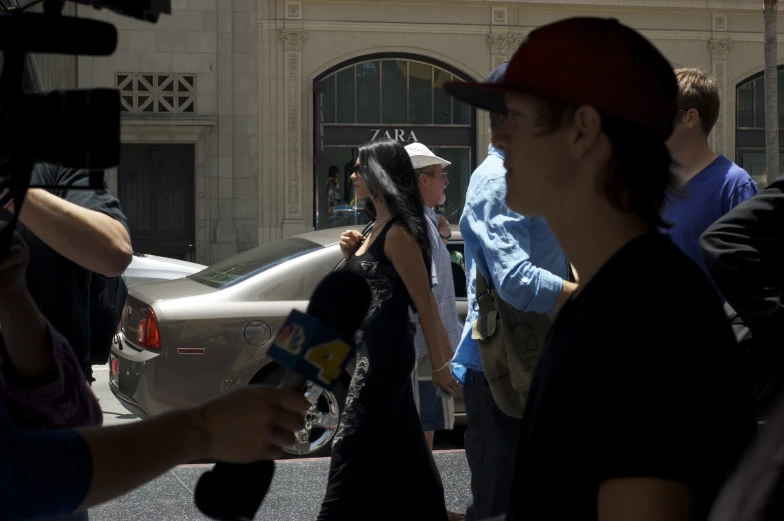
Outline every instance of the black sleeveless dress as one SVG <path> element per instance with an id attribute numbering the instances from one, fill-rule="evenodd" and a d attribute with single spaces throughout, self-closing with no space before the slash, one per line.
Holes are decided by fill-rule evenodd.
<path id="1" fill-rule="evenodd" d="M 371 305 L 362 327 L 356 336 L 358 349 L 355 369 L 340 424 L 333 442 L 329 480 L 318 521 L 361 521 L 385 519 L 403 519 L 413 521 L 447 521 L 447 516 L 442 483 L 430 451 L 427 446 L 413 397 L 411 377 L 415 362 L 414 329 L 409 317 L 410 296 L 403 282 L 384 252 L 386 234 L 395 220 L 384 227 L 364 254 L 350 258 L 344 268 L 364 277 L 372 291 Z"/>

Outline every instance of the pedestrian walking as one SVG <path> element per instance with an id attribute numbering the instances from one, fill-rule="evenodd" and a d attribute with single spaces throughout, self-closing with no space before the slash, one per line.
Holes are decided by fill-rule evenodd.
<path id="1" fill-rule="evenodd" d="M 720 98 L 716 80 L 699 69 L 682 68 L 675 70 L 678 87 L 677 114 L 675 127 L 667 143 L 673 162 L 673 169 L 677 190 L 667 195 L 663 219 L 668 226 L 663 229 L 677 246 L 710 277 L 699 244 L 700 237 L 710 225 L 737 205 L 750 198 L 758 192 L 758 188 L 747 172 L 721 154 L 717 154 L 711 149 L 708 138 L 718 119 L 720 107 Z"/>
<path id="2" fill-rule="evenodd" d="M 423 203 L 432 258 L 431 269 L 431 284 L 438 309 L 438 314 L 445 330 L 441 334 L 446 360 L 450 360 L 459 341 L 463 326 L 457 312 L 454 282 L 450 256 L 442 234 L 438 216 L 433 209 L 442 200 L 449 181 L 445 170 L 451 163 L 435 155 L 431 150 L 421 143 L 413 143 L 405 147 L 411 159 Z M 434 435 L 436 430 L 452 430 L 454 426 L 454 397 L 441 392 L 433 384 L 433 369 L 428 353 L 428 349 L 419 315 L 412 312 L 411 317 L 416 327 L 415 343 L 416 358 L 412 379 L 414 398 L 429 449 L 433 450 Z M 450 521 L 463 519 L 463 515 L 456 512 L 448 512 Z"/>
<path id="3" fill-rule="evenodd" d="M 506 509 L 521 418 L 525 402 L 524 395 L 550 322 L 548 315 L 561 305 L 577 286 L 569 281 L 568 262 L 548 224 L 541 218 L 518 214 L 507 206 L 504 160 L 504 144 L 496 140 L 498 130 L 505 119 L 505 107 L 502 103 L 490 113 L 490 144 L 487 157 L 471 176 L 460 226 L 465 246 L 465 264 L 467 272 L 468 316 L 453 362 L 455 378 L 463 384 L 467 416 L 465 448 L 471 475 L 472 502 L 467 511 L 467 521 L 474 521 L 503 513 Z M 489 83 L 501 82 L 508 64 L 504 63 L 491 72 L 485 80 Z M 509 364 L 510 354 L 519 362 Z M 521 360 L 517 353 L 524 353 L 528 360 Z"/>
<path id="4" fill-rule="evenodd" d="M 355 368 L 339 427 L 334 438 L 327 491 L 318 517 L 319 521 L 341 521 L 402 518 L 425 521 L 448 521 L 443 487 L 416 410 L 411 377 L 416 358 L 414 345 L 415 327 L 409 317 L 409 305 L 418 313 L 427 345 L 434 383 L 451 395 L 459 388 L 450 373 L 449 349 L 430 282 L 432 257 L 424 207 L 411 160 L 401 143 L 389 139 L 381 139 L 361 146 L 352 180 L 358 198 L 366 198 L 365 208 L 375 216 L 373 226 L 366 237 L 354 231 L 343 232 L 341 247 L 347 262 L 344 268 L 364 276 L 371 288 L 373 297 L 368 315 L 357 334 L 358 349 Z M 405 502 L 394 511 L 390 511 L 390 502 Z"/>
<path id="5" fill-rule="evenodd" d="M 580 286 L 559 311 L 534 374 L 523 416 L 507 513 L 507 521 L 578 520 L 668 521 L 706 519 L 715 495 L 752 438 L 756 429 L 749 388 L 739 370 L 741 357 L 720 300 L 706 275 L 660 231 L 665 194 L 674 184 L 667 145 L 678 111 L 678 84 L 669 61 L 640 34 L 613 19 L 578 17 L 547 24 L 531 32 L 515 53 L 500 84 L 448 83 L 444 87 L 463 101 L 491 110 L 505 103 L 508 115 L 494 137 L 505 152 L 507 202 L 512 211 L 545 218 L 580 276 Z"/>

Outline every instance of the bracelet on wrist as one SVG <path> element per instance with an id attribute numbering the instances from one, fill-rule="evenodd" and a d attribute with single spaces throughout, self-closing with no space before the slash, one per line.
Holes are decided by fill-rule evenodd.
<path id="1" fill-rule="evenodd" d="M 445 364 L 438 369 L 434 370 L 433 373 L 441 372 L 442 371 L 451 366 L 451 360 L 448 360 Z"/>

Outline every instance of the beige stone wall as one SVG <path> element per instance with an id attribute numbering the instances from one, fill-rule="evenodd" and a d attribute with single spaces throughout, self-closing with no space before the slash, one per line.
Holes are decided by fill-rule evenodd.
<path id="1" fill-rule="evenodd" d="M 126 142 L 192 142 L 197 144 L 195 181 L 196 187 L 196 261 L 207 264 L 256 246 L 258 242 L 258 117 L 257 2 L 253 0 L 173 0 L 172 16 L 162 16 L 156 25 L 117 16 L 110 12 L 82 8 L 82 14 L 113 23 L 119 30 L 118 48 L 114 55 L 104 58 L 79 58 L 79 82 L 81 86 L 115 86 L 116 73 L 188 74 L 196 77 L 196 113 L 158 114 L 124 114 L 122 139 Z"/>
<path id="2" fill-rule="evenodd" d="M 173 0 L 175 13 L 155 26 L 80 7 L 80 14 L 113 21 L 121 32 L 117 54 L 105 59 L 79 58 L 79 84 L 113 86 L 116 72 L 186 73 L 197 75 L 197 114 L 127 117 L 122 135 L 128 141 L 177 140 L 199 143 L 196 174 L 197 220 L 197 261 L 211 262 L 255 245 L 313 229 L 313 80 L 324 71 L 347 60 L 380 52 L 407 53 L 438 60 L 478 79 L 509 57 L 531 29 L 561 18 L 586 15 L 614 17 L 644 33 L 675 66 L 696 66 L 716 74 L 722 89 L 723 110 L 712 139 L 715 148 L 734 160 L 735 85 L 763 68 L 761 4 L 747 0 L 725 0 L 718 9 L 708 9 L 703 0 L 576 0 L 548 2 L 461 0 Z M 487 145 L 486 116 L 478 114 L 477 145 L 481 160 Z M 784 64 L 784 35 L 779 53 Z"/>
<path id="3" fill-rule="evenodd" d="M 538 26 L 570 16 L 611 16 L 643 32 L 675 66 L 701 67 L 718 78 L 722 91 L 723 105 L 721 117 L 711 138 L 716 149 L 734 160 L 735 85 L 763 67 L 761 6 L 745 0 L 727 0 L 718 10 L 706 9 L 706 2 L 687 0 L 584 0 L 536 3 L 521 1 L 496 2 L 449 0 L 332 1 L 328 0 L 278 1 L 262 2 L 259 51 L 261 120 L 259 132 L 264 161 L 260 178 L 263 188 L 259 219 L 259 237 L 262 242 L 312 229 L 314 188 L 312 181 L 312 104 L 313 80 L 322 72 L 349 59 L 382 52 L 404 52 L 440 60 L 479 79 L 510 56 L 528 32 Z M 476 149 L 483 155 L 487 142 L 485 116 L 479 115 Z M 779 51 L 784 64 L 784 46 Z"/>

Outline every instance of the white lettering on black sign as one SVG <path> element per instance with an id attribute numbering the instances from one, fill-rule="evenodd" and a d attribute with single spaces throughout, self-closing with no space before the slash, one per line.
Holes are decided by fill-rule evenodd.
<path id="1" fill-rule="evenodd" d="M 371 141 L 382 137 L 402 142 L 417 142 L 418 140 L 413 130 L 407 131 L 404 129 L 386 129 L 382 135 L 381 133 L 383 129 L 371 129 Z"/>

